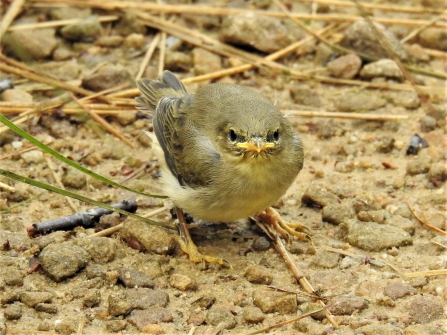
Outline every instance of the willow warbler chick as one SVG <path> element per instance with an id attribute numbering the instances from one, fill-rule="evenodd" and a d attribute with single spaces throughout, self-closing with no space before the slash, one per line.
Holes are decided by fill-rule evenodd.
<path id="1" fill-rule="evenodd" d="M 159 146 L 157 155 L 162 167 L 162 180 L 166 194 L 170 197 L 176 207 L 196 218 L 210 222 L 229 222 L 261 213 L 263 218 L 270 215 L 272 223 L 281 234 L 291 234 L 307 240 L 306 235 L 295 230 L 306 230 L 303 226 L 295 224 L 292 228 L 285 223 L 269 208 L 286 192 L 303 166 L 303 149 L 301 140 L 288 121 L 280 112 L 277 106 L 259 93 L 237 85 L 222 83 L 212 84 L 202 87 L 194 94 L 189 94 L 182 83 L 170 71 L 166 71 L 156 80 L 141 79 L 137 83 L 142 95 L 136 99 L 138 109 L 153 115 L 154 140 Z M 189 254 L 191 260 L 198 262 L 203 260 L 220 262 L 218 258 L 200 255 L 190 239 L 187 229 L 183 227 L 183 241 L 179 241 L 182 250 Z"/>

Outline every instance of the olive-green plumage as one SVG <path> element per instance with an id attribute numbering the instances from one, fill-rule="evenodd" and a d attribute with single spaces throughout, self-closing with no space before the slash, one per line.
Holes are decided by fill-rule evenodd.
<path id="1" fill-rule="evenodd" d="M 149 112 L 153 117 L 154 133 L 161 148 L 158 157 L 164 167 L 162 175 L 166 193 L 176 205 L 197 219 L 213 222 L 226 222 L 250 216 L 264 210 L 276 202 L 287 190 L 303 166 L 303 152 L 301 140 L 288 121 L 273 103 L 258 93 L 243 87 L 231 84 L 210 84 L 199 89 L 196 94 L 188 94 L 182 83 L 170 71 L 166 71 L 156 80 L 141 79 L 137 84 L 142 94 L 137 100 L 139 110 Z"/>

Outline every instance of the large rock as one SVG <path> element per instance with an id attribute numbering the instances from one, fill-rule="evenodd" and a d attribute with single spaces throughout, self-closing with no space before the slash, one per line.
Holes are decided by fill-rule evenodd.
<path id="1" fill-rule="evenodd" d="M 63 37 L 68 40 L 73 41 L 77 41 L 89 39 L 98 37 L 100 35 L 102 28 L 100 22 L 96 16 L 91 16 L 84 19 L 68 25 L 62 28 L 60 32 Z"/>
<path id="2" fill-rule="evenodd" d="M 43 270 L 55 281 L 59 282 L 66 278 L 73 276 L 78 271 L 86 266 L 88 259 L 88 253 L 81 248 L 77 246 L 72 242 L 66 242 L 58 244 L 51 244 L 44 248 L 40 254 L 39 259 L 42 265 Z"/>
<path id="3" fill-rule="evenodd" d="M 341 225 L 345 239 L 347 242 L 361 249 L 371 251 L 378 251 L 389 248 L 402 246 L 412 244 L 412 239 L 409 233 L 398 227 L 375 223 L 376 222 L 362 222 L 352 219 Z"/>
<path id="4" fill-rule="evenodd" d="M 82 86 L 85 88 L 96 92 L 108 89 L 123 84 L 128 84 L 133 82 L 129 72 L 125 69 L 118 66 L 111 65 L 107 65 L 102 68 L 96 72 L 83 78 L 82 81 Z"/>
<path id="5" fill-rule="evenodd" d="M 55 30 L 51 28 L 46 29 L 30 30 L 16 30 L 5 36 L 4 43 L 9 51 L 17 58 L 28 61 L 30 57 L 34 60 L 38 60 L 49 57 L 57 46 L 58 42 L 55 36 Z"/>
<path id="6" fill-rule="evenodd" d="M 350 26 L 346 31 L 340 43 L 344 47 L 354 50 L 378 59 L 385 58 L 389 58 L 387 51 L 382 47 L 379 41 L 380 37 L 367 21 L 357 21 Z M 374 23 L 376 27 L 385 37 L 385 41 L 388 42 L 388 47 L 402 60 L 408 60 L 408 54 L 395 35 L 386 29 L 382 24 Z"/>
<path id="7" fill-rule="evenodd" d="M 222 39 L 226 42 L 242 45 L 250 46 L 260 51 L 270 53 L 286 47 L 301 38 L 302 32 L 291 22 L 265 16 L 260 16 L 249 12 L 249 13 L 240 14 L 226 17 L 223 21 L 222 26 Z"/>

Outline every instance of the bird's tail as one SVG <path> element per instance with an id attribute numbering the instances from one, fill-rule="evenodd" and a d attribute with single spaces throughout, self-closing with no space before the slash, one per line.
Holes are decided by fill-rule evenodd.
<path id="1" fill-rule="evenodd" d="M 135 99 L 137 104 L 137 109 L 143 112 L 148 112 L 152 115 L 155 110 L 157 105 L 161 98 L 166 97 L 175 97 L 180 98 L 187 94 L 186 88 L 182 83 L 172 72 L 165 70 L 157 80 L 144 79 L 138 80 L 136 84 L 142 94 Z"/>

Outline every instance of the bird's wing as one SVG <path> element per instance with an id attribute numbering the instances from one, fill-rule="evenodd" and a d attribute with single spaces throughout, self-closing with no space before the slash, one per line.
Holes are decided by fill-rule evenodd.
<path id="1" fill-rule="evenodd" d="M 193 188 L 204 186 L 208 184 L 212 179 L 212 168 L 215 164 L 219 164 L 220 156 L 210 141 L 203 135 L 198 130 L 192 120 L 188 118 L 187 113 L 182 112 L 190 104 L 191 94 L 181 98 L 165 97 L 161 99 L 157 106 L 155 117 L 153 122 L 155 134 L 164 153 L 167 165 L 172 173 L 179 181 L 181 185 L 186 185 Z"/>

